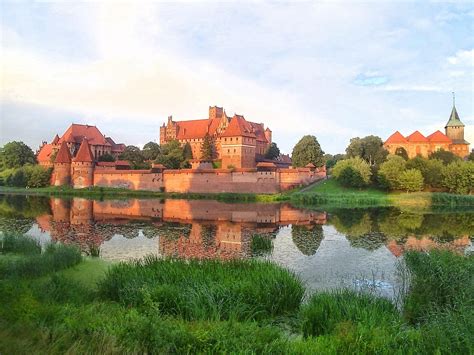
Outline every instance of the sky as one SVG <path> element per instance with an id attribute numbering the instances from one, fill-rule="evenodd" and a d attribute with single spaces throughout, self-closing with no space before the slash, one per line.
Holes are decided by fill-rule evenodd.
<path id="1" fill-rule="evenodd" d="M 224 107 L 228 115 L 241 114 L 250 121 L 262 122 L 273 131 L 273 138 L 283 152 L 289 153 L 303 134 L 315 135 L 326 153 L 343 153 L 351 137 L 377 135 L 384 140 L 397 129 L 406 136 L 416 129 L 427 135 L 439 129 L 443 132 L 452 108 L 452 91 L 456 93 L 456 108 L 466 127 L 466 139 L 474 144 L 474 4 L 469 1 L 434 2 L 391 1 L 283 2 L 243 1 L 235 2 L 183 2 L 51 1 L 33 2 L 0 0 L 0 146 L 11 140 L 22 140 L 36 150 L 42 141 L 51 141 L 56 133 L 62 134 L 72 122 L 94 125 L 117 142 L 141 146 L 150 141 L 159 141 L 159 126 L 172 114 L 174 121 L 207 118 L 209 105 Z"/>

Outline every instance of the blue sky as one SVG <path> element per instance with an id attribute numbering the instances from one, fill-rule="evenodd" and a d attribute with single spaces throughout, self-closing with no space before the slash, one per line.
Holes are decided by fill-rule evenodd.
<path id="1" fill-rule="evenodd" d="M 23 140 L 35 149 L 42 140 L 51 140 L 56 133 L 61 134 L 71 122 L 95 124 L 106 134 L 128 144 L 142 145 L 158 138 L 159 128 L 169 114 L 177 120 L 206 118 L 209 105 L 224 106 L 228 114 L 238 113 L 253 121 L 263 122 L 273 130 L 273 136 L 283 151 L 288 152 L 303 134 L 315 134 L 326 152 L 333 153 L 343 152 L 351 137 L 373 134 L 385 139 L 396 129 L 407 135 L 417 129 L 426 135 L 443 128 L 451 111 L 452 91 L 456 91 L 456 105 L 462 120 L 466 125 L 467 139 L 474 144 L 474 7 L 471 2 L 298 2 L 294 3 L 236 2 L 175 2 L 97 2 L 4 2 L 0 3 L 1 31 L 0 144 L 13 140 Z"/>

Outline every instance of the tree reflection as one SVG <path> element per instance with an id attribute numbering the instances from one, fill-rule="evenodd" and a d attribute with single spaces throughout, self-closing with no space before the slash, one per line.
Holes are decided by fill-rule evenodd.
<path id="1" fill-rule="evenodd" d="M 291 231 L 293 243 L 294 243 L 303 255 L 309 256 L 314 255 L 318 249 L 323 239 L 323 230 L 321 225 L 297 225 L 293 224 Z"/>

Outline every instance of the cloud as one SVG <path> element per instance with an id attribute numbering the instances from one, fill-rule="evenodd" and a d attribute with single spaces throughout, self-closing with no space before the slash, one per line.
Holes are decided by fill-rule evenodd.
<path id="1" fill-rule="evenodd" d="M 455 55 L 447 58 L 447 62 L 452 65 L 464 65 L 470 67 L 474 67 L 474 49 L 470 49 L 472 50 L 463 50 L 457 51 Z"/>
<path id="2" fill-rule="evenodd" d="M 383 85 L 389 82 L 389 81 L 388 77 L 375 74 L 369 74 L 371 73 L 366 74 L 362 73 L 355 78 L 353 82 L 355 85 L 362 86 L 378 86 Z"/>

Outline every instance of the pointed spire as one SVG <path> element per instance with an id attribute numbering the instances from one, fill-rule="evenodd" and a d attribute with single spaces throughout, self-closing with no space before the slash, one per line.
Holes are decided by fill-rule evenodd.
<path id="1" fill-rule="evenodd" d="M 453 96 L 453 106 L 451 114 L 449 119 L 445 127 L 464 127 L 464 125 L 461 121 L 457 112 L 455 105 L 455 94 L 456 93 L 452 92 Z"/>
<path id="2" fill-rule="evenodd" d="M 59 137 L 57 133 L 53 139 L 51 144 L 57 144 L 59 141 Z"/>
<path id="3" fill-rule="evenodd" d="M 83 139 L 83 140 L 80 147 L 74 160 L 76 162 L 93 162 L 93 157 L 91 152 L 89 143 L 88 143 L 87 139 Z"/>
<path id="4" fill-rule="evenodd" d="M 65 141 L 63 141 L 57 154 L 54 163 L 71 163 L 71 157 L 69 149 Z"/>

